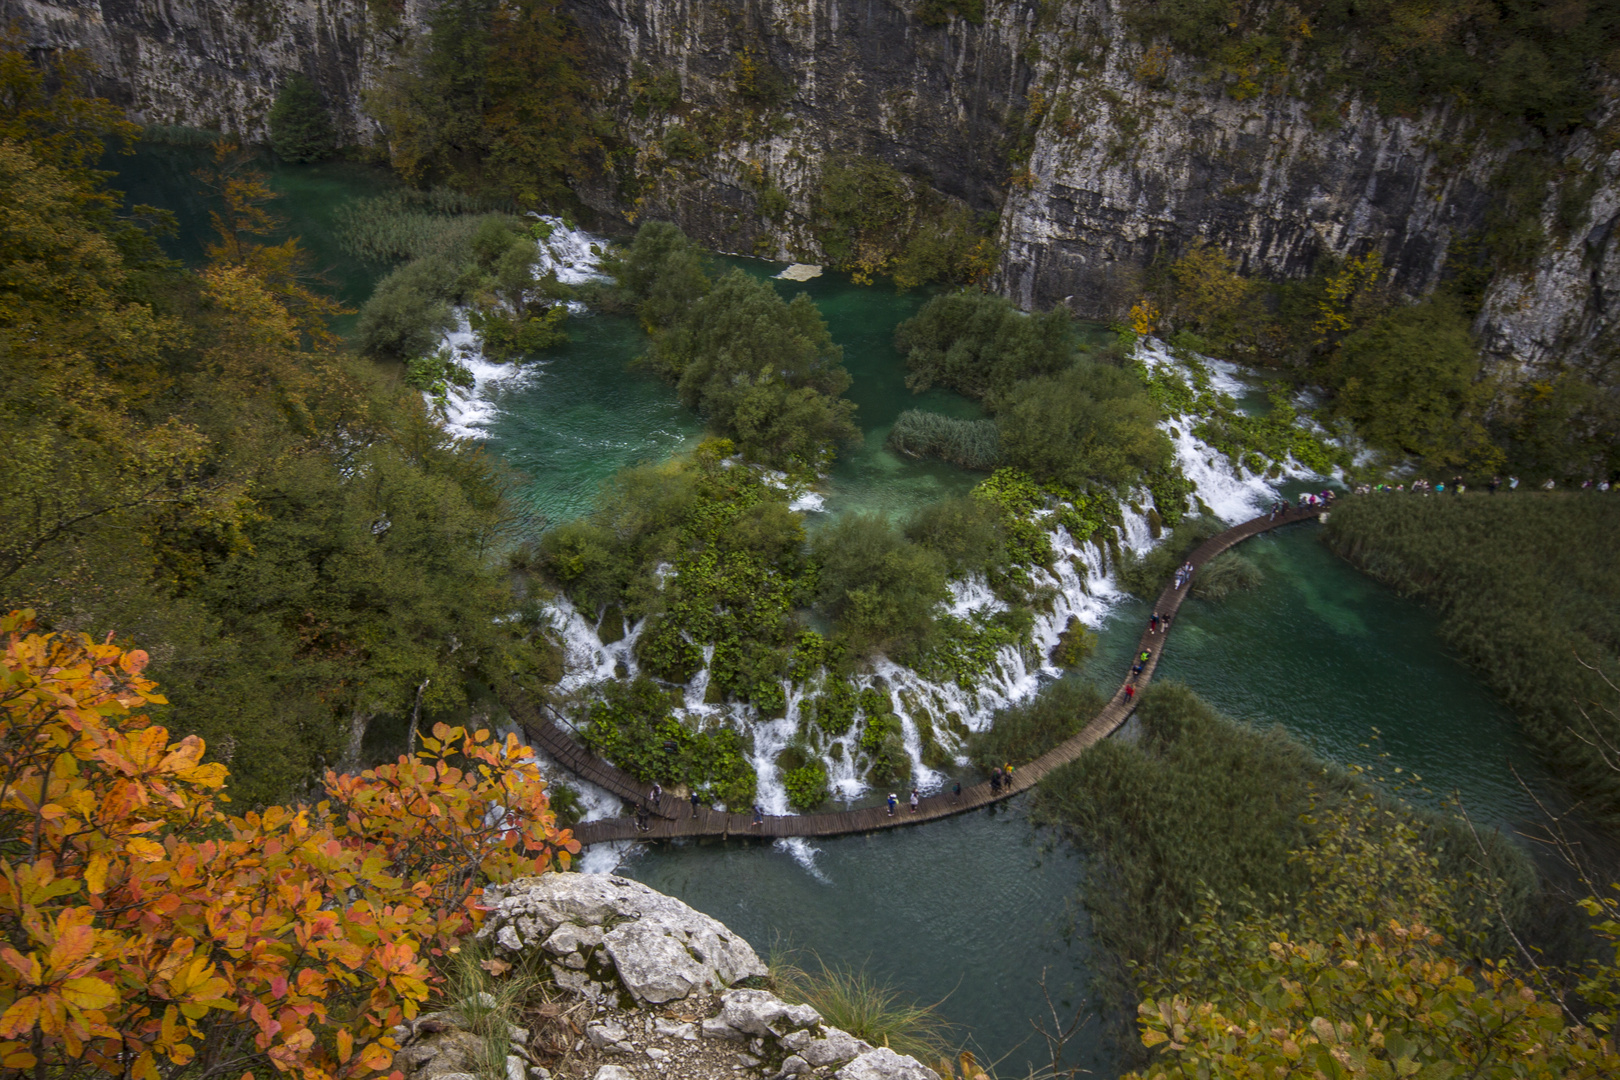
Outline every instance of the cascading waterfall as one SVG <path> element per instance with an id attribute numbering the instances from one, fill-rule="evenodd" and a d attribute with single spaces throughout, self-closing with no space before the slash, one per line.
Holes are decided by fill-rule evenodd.
<path id="1" fill-rule="evenodd" d="M 476 333 L 471 329 L 466 310 L 455 311 L 457 326 L 442 337 L 440 343 L 473 377 L 472 387 L 449 387 L 443 413 L 445 430 L 459 438 L 482 438 L 484 428 L 499 413 L 499 388 L 516 386 L 543 370 L 543 363 L 500 363 L 486 360 Z M 601 250 L 608 241 L 567 226 L 560 218 L 531 214 L 534 219 L 551 227 L 551 233 L 544 239 L 536 241 L 535 279 L 554 273 L 560 284 L 576 285 L 604 278 L 598 269 Z M 586 306 L 576 301 L 567 302 L 572 314 L 584 314 Z"/>
<path id="2" fill-rule="evenodd" d="M 1055 590 L 1050 612 L 1036 614 L 1029 651 L 1006 645 L 972 689 L 928 678 L 883 656 L 852 681 L 857 692 L 876 687 L 886 694 L 901 728 L 914 786 L 931 794 L 950 782 L 948 774 L 924 764 L 924 725 L 959 766 L 966 763 L 960 732 L 987 729 L 997 710 L 1031 699 L 1043 684 L 1063 674 L 1046 660 L 1072 618 L 1095 631 L 1126 594 L 1117 586 L 1102 544 L 1076 541 L 1055 522 L 1049 534 L 1055 556 L 1051 569 L 1032 569 L 1033 584 Z M 792 812 L 776 759 L 799 735 L 801 708 L 817 689 L 783 683 L 788 705 L 782 717 L 764 718 L 753 705 L 705 703 L 713 646 L 707 646 L 703 667 L 683 689 L 682 718 L 701 727 L 728 726 L 748 734 L 752 747 L 750 761 L 758 776 L 758 805 L 772 815 Z M 1275 482 L 1247 472 L 1191 433 L 1199 418 L 1178 415 L 1161 423 L 1173 446 L 1176 461 L 1211 514 L 1229 523 L 1247 518 L 1278 496 Z M 633 648 L 645 624 L 630 625 L 618 641 L 604 644 L 599 626 L 560 595 L 547 610 L 564 652 L 563 694 L 577 693 L 604 682 L 640 674 Z M 445 428 L 457 436 L 477 438 L 499 410 L 499 388 L 543 372 L 544 364 L 498 364 L 485 360 L 463 313 L 458 313 L 458 325 L 442 342 L 473 375 L 473 387 L 453 391 L 445 411 Z M 602 242 L 553 218 L 540 218 L 553 227 L 548 238 L 537 242 L 536 272 L 572 285 L 602 277 L 597 268 Z M 858 744 L 866 716 L 860 710 L 846 735 L 816 740 L 834 798 L 852 802 L 878 793 L 857 772 Z M 1141 490 L 1128 493 L 1117 538 L 1118 547 L 1141 555 L 1155 544 L 1145 512 L 1151 497 Z M 962 619 L 990 615 L 1007 608 L 981 578 L 952 582 L 949 613 Z M 616 797 L 560 772 L 555 776 L 581 792 L 586 821 L 621 812 Z M 1216 390 L 1240 397 L 1246 391 L 1235 365 L 1201 357 Z M 1151 369 L 1180 364 L 1162 342 L 1144 338 L 1136 356 Z M 631 845 L 614 845 L 587 853 L 586 869 L 612 869 Z M 816 875 L 815 848 L 801 839 L 776 842 Z M 794 490 L 791 509 L 807 513 L 826 512 L 823 493 Z M 1314 474 L 1291 461 L 1283 464 L 1280 479 L 1304 479 Z M 786 476 L 767 474 L 764 479 L 786 487 Z"/>
<path id="3" fill-rule="evenodd" d="M 1064 527 L 1054 524 L 1049 534 L 1055 556 L 1051 570 L 1032 569 L 1034 584 L 1056 589 L 1051 611 L 1035 618 L 1032 650 L 1004 646 L 989 669 L 971 689 L 930 679 L 883 656 L 876 659 L 869 671 L 851 680 L 857 691 L 878 687 L 886 694 L 902 727 L 904 746 L 911 761 L 913 786 L 932 794 L 952 781 L 949 775 L 923 763 L 923 724 L 964 765 L 961 742 L 943 721 L 953 720 L 971 733 L 987 729 L 997 710 L 1031 699 L 1045 682 L 1062 676 L 1062 670 L 1045 661 L 1073 617 L 1095 631 L 1126 596 L 1117 584 L 1102 545 L 1091 542 L 1076 543 Z M 1277 497 L 1280 480 L 1313 478 L 1315 474 L 1294 462 L 1285 462 L 1275 481 L 1233 466 L 1224 455 L 1192 434 L 1198 416 L 1175 416 L 1161 423 L 1171 441 L 1177 462 L 1210 512 L 1229 523 L 1249 518 Z M 725 724 L 746 732 L 752 740 L 750 760 L 758 776 L 758 804 L 769 814 L 791 813 L 776 758 L 799 734 L 800 708 L 817 689 L 784 683 L 788 704 L 784 716 L 766 720 L 753 706 L 703 704 L 712 649 L 705 651 L 705 666 L 684 690 L 685 716 L 698 724 Z M 562 688 L 572 690 L 638 670 L 632 649 L 640 624 L 613 645 L 603 645 L 591 623 L 560 598 L 552 613 L 567 650 L 568 670 Z M 865 717 L 860 711 L 847 734 L 817 742 L 835 799 L 852 801 L 879 794 L 857 771 L 859 734 Z M 953 582 L 949 613 L 962 618 L 990 615 L 1007 607 L 980 578 Z M 1145 510 L 1137 511 L 1124 504 L 1118 546 L 1140 556 L 1155 544 Z M 1246 391 L 1234 365 L 1205 359 L 1215 389 L 1238 397 Z M 1139 358 L 1151 368 L 1178 362 L 1161 342 L 1146 339 L 1139 346 Z M 818 876 L 814 847 L 801 839 L 775 843 Z M 823 512 L 821 498 L 812 491 L 795 498 L 794 510 Z M 1129 492 L 1129 502 L 1144 508 L 1151 503 L 1147 491 Z M 617 851 L 600 859 L 619 859 Z"/>

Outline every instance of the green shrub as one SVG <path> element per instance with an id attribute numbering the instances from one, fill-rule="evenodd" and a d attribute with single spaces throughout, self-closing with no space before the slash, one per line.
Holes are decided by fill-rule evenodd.
<path id="1" fill-rule="evenodd" d="M 427 356 L 436 353 L 441 337 L 455 325 L 450 302 L 459 273 L 455 265 L 440 256 L 416 260 L 392 272 L 380 282 L 360 311 L 357 329 L 361 350 L 367 354 L 402 359 Z"/>
<path id="2" fill-rule="evenodd" d="M 970 469 L 993 471 L 1000 462 L 998 427 L 994 420 L 970 420 L 947 417 L 941 414 L 910 408 L 899 415 L 890 431 L 888 442 L 897 451 L 910 457 L 936 458 Z"/>
<path id="3" fill-rule="evenodd" d="M 988 499 L 959 496 L 932 502 L 918 509 L 904 524 L 903 533 L 906 539 L 942 556 L 950 578 L 960 578 L 976 573 L 990 573 L 1007 565 L 1009 558 L 1005 529 L 998 507 Z"/>
<path id="4" fill-rule="evenodd" d="M 830 790 L 825 766 L 819 761 L 813 761 L 785 773 L 783 779 L 791 807 L 797 812 L 804 813 L 813 810 L 829 798 Z"/>
<path id="5" fill-rule="evenodd" d="M 1081 491 L 1096 483 L 1120 489 L 1139 480 L 1143 474 L 1167 469 L 1173 457 L 1169 439 L 1156 426 L 1161 415 L 1138 380 L 1130 372 L 1086 361 L 1059 374 L 1025 379 L 1003 395 L 996 410 L 1003 456 L 1007 463 L 1038 478 Z"/>
<path id="6" fill-rule="evenodd" d="M 1099 636 L 1083 625 L 1078 618 L 1071 615 L 1057 645 L 1053 648 L 1050 658 L 1055 665 L 1065 668 L 1079 667 L 1094 653 L 1099 642 Z"/>
<path id="7" fill-rule="evenodd" d="M 963 291 L 936 296 L 895 329 L 895 348 L 905 355 L 908 368 L 907 386 L 917 392 L 941 384 L 971 397 L 995 399 L 1024 380 L 1043 375 L 1056 375 L 1076 361 L 1072 322 L 1066 309 L 1060 307 L 1040 315 L 1024 315 L 1003 297 L 975 291 Z"/>
<path id="8" fill-rule="evenodd" d="M 1088 683 L 1067 678 L 1048 684 L 1030 701 L 997 711 L 989 728 L 969 737 L 968 755 L 982 771 L 987 772 L 1009 763 L 1022 765 L 1039 757 L 1079 732 L 1106 704 L 1106 697 Z"/>
<path id="9" fill-rule="evenodd" d="M 836 446 L 857 442 L 861 435 L 851 420 L 855 405 L 841 396 L 851 381 L 822 316 L 804 293 L 786 304 L 771 285 L 737 269 L 720 278 L 709 293 L 688 307 L 678 326 L 655 337 L 644 361 L 648 367 L 674 382 L 682 403 L 702 413 L 716 432 L 732 440 L 750 458 L 777 467 L 817 470 L 828 462 Z"/>
<path id="10" fill-rule="evenodd" d="M 629 682 L 604 683 L 602 699 L 587 708 L 588 723 L 581 734 L 586 746 L 644 783 L 686 784 L 709 800 L 717 800 L 734 809 L 751 805 L 757 790 L 757 776 L 749 762 L 741 735 L 728 728 L 699 733 L 691 730 L 674 717 L 671 710 L 680 698 L 662 690 L 649 679 L 642 677 Z"/>
<path id="11" fill-rule="evenodd" d="M 1211 516 L 1198 516 L 1185 519 L 1158 545 L 1141 557 L 1130 551 L 1123 552 L 1115 574 L 1120 585 L 1133 594 L 1151 603 L 1156 602 L 1164 587 L 1191 553 L 1206 540 L 1224 531 L 1225 526 Z"/>
<path id="12" fill-rule="evenodd" d="M 839 638 L 854 652 L 901 651 L 923 639 L 932 624 L 934 606 L 948 597 L 942 558 L 936 553 L 906 540 L 887 520 L 877 515 L 849 514 L 817 533 L 812 550 L 820 571 L 816 597 L 818 608 L 835 621 Z"/>
<path id="13" fill-rule="evenodd" d="M 300 73 L 293 73 L 279 91 L 268 115 L 271 146 L 279 158 L 292 162 L 315 162 L 331 156 L 336 150 L 337 137 L 329 115 L 318 90 L 308 78 Z"/>
<path id="14" fill-rule="evenodd" d="M 1500 466 L 1500 454 L 1491 443 L 1479 418 L 1489 389 L 1479 381 L 1480 356 L 1471 339 L 1467 322 L 1451 303 L 1433 299 L 1397 309 L 1344 338 L 1330 371 L 1337 392 L 1332 411 L 1352 421 L 1371 445 L 1419 459 L 1429 468 L 1474 467 L 1488 469 Z"/>
<path id="15" fill-rule="evenodd" d="M 902 722 L 894 713 L 886 695 L 870 689 L 861 693 L 861 701 L 866 710 L 865 724 L 858 745 L 868 760 L 867 778 L 870 783 L 881 786 L 889 785 L 904 786 L 910 779 L 911 759 L 904 746 Z"/>
<path id="16" fill-rule="evenodd" d="M 857 695 L 848 682 L 840 678 L 829 678 L 821 693 L 814 698 L 810 705 L 815 725 L 828 737 L 837 738 L 847 734 L 852 725 L 857 706 Z"/>

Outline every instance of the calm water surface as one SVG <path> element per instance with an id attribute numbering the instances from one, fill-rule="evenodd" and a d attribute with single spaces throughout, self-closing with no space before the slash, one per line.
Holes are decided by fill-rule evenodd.
<path id="1" fill-rule="evenodd" d="M 863 966 L 918 999 L 934 1002 L 983 1052 L 1015 1071 L 1041 1058 L 1029 1021 L 1046 1015 L 1037 982 L 1044 969 L 1056 999 L 1073 1003 L 1083 996 L 1089 971 L 1084 930 L 1071 934 L 1071 900 L 1084 872 L 1081 857 L 1066 847 L 1048 848 L 1015 802 L 1005 808 L 882 835 L 821 841 L 812 853 L 741 841 L 646 850 L 629 858 L 621 870 L 720 918 L 760 948 L 811 948 L 829 964 Z M 1472 808 L 1498 824 L 1521 820 L 1529 810 L 1509 771 L 1510 761 L 1540 776 L 1505 711 L 1438 641 L 1432 616 L 1348 567 L 1320 545 L 1316 526 L 1298 526 L 1243 546 L 1265 575 L 1261 587 L 1218 603 L 1193 600 L 1183 607 L 1160 676 L 1184 681 L 1229 715 L 1259 724 L 1281 724 L 1332 760 L 1417 771 L 1424 780 L 1417 797 L 1432 802 L 1456 790 Z M 496 391 L 501 413 L 488 430 L 487 446 L 529 477 L 522 498 L 553 523 L 584 511 L 601 482 L 629 463 L 661 460 L 699 434 L 702 425 L 663 384 L 632 369 L 644 339 L 631 319 L 590 315 L 570 321 L 571 343 L 545 353 Z M 905 390 L 903 363 L 891 347 L 893 328 L 928 298 L 829 274 L 805 283 L 777 283 L 785 297 L 807 291 L 824 313 L 851 373 L 864 445 L 842 456 L 827 484 L 827 511 L 811 521 L 859 509 L 900 516 L 925 502 L 969 489 L 981 477 L 948 466 L 904 460 L 883 446 L 889 428 L 902 409 L 921 406 L 964 417 L 982 416 L 978 404 L 943 390 L 915 397 Z M 337 164 L 274 167 L 271 181 L 286 196 L 278 205 L 346 304 L 358 307 L 384 269 L 344 257 L 331 234 L 332 213 L 342 201 L 375 192 L 391 182 L 375 169 Z M 183 218 L 170 253 L 193 263 L 202 257 L 208 207 L 190 174 L 206 157 L 195 151 L 155 148 L 109 162 L 133 201 L 169 207 Z M 1117 608 L 1086 677 L 1112 683 L 1122 671 L 1149 608 L 1132 600 Z M 1091 1030 L 1075 1044 L 1080 1063 L 1106 1076 L 1116 1071 Z M 780 267 L 747 260 L 726 260 L 766 276 Z"/>

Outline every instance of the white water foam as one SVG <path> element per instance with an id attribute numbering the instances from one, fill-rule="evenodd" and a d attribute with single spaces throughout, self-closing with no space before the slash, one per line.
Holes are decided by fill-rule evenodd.
<path id="1" fill-rule="evenodd" d="M 442 337 L 438 347 L 449 350 L 454 360 L 472 374 L 473 386 L 466 388 L 450 386 L 442 415 L 442 427 L 459 439 L 482 439 L 487 425 L 499 414 L 498 396 L 502 387 L 510 388 L 533 376 L 544 365 L 494 362 L 485 357 L 476 333 L 471 329 L 465 309 L 455 311 L 456 326 Z M 530 214 L 553 227 L 549 238 L 535 242 L 537 254 L 533 270 L 537 279 L 553 272 L 560 283 L 574 285 L 604 278 L 599 269 L 601 250 L 606 241 L 565 225 L 560 218 Z M 566 305 L 572 315 L 586 314 L 587 308 L 580 301 L 568 301 Z"/>
<path id="2" fill-rule="evenodd" d="M 971 689 L 929 679 L 885 657 L 877 657 L 870 670 L 851 680 L 858 691 L 881 686 L 901 723 L 904 743 L 912 762 L 912 785 L 931 795 L 945 789 L 952 777 L 922 763 L 924 724 L 959 766 L 967 764 L 963 740 L 952 731 L 951 717 L 970 733 L 986 730 L 998 710 L 1030 700 L 1044 684 L 1064 674 L 1046 659 L 1073 618 L 1095 631 L 1127 596 L 1116 583 L 1103 545 L 1092 541 L 1077 544 L 1066 530 L 1054 523 L 1049 533 L 1055 555 L 1051 569 L 1032 569 L 1033 584 L 1056 589 L 1051 611 L 1036 615 L 1029 652 L 1008 646 L 1001 649 L 990 669 Z M 820 676 L 807 688 L 783 681 L 788 704 L 784 717 L 764 720 L 753 706 L 704 704 L 713 649 L 706 647 L 703 668 L 684 689 L 682 714 L 701 726 L 724 724 L 745 733 L 753 740 L 749 758 L 758 775 L 758 804 L 770 815 L 791 812 L 776 757 L 797 737 L 801 707 L 819 690 Z M 1249 519 L 1279 496 L 1274 483 L 1232 465 L 1224 456 L 1190 433 L 1198 418 L 1181 416 L 1163 421 L 1178 463 L 1212 513 L 1228 523 Z M 637 672 L 631 648 L 641 628 L 638 624 L 621 642 L 603 646 L 592 624 L 560 597 L 553 605 L 553 619 L 565 643 L 568 669 L 560 688 L 572 692 L 615 677 L 615 668 Z M 847 803 L 875 793 L 856 768 L 862 713 L 846 735 L 819 742 L 833 798 Z M 982 578 L 953 581 L 946 610 L 962 619 L 1006 609 Z M 1131 502 L 1145 508 L 1151 501 L 1145 489 L 1126 494 L 1118 547 L 1140 554 L 1156 544 L 1145 512 L 1130 509 Z M 819 849 L 799 838 L 775 843 L 821 881 L 827 879 L 815 862 Z M 1207 360 L 1215 390 L 1235 394 L 1245 391 L 1234 365 Z M 1141 358 L 1152 367 L 1178 363 L 1160 341 L 1147 340 L 1139 346 Z M 820 509 L 820 495 L 809 491 L 795 493 L 795 510 Z M 1286 479 L 1315 475 L 1291 460 L 1282 467 Z M 621 844 L 599 859 L 614 866 L 625 855 Z M 776 473 L 766 479 L 787 488 L 786 477 Z M 843 749 L 836 759 L 829 752 L 835 743 Z"/>

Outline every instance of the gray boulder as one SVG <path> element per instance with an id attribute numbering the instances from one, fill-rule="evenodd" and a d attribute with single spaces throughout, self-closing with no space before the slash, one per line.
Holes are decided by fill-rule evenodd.
<path id="1" fill-rule="evenodd" d="M 478 936 L 510 954 L 542 949 L 566 968 L 583 969 L 587 958 L 609 962 L 624 987 L 641 1004 L 663 1004 L 697 993 L 721 991 L 743 979 L 767 974 L 767 969 L 747 942 L 713 919 L 638 882 L 608 874 L 554 873 L 485 889 L 483 901 L 490 913 Z"/>
<path id="2" fill-rule="evenodd" d="M 834 1073 L 835 1080 L 941 1080 L 937 1074 L 910 1056 L 901 1055 L 886 1047 L 868 1050 Z"/>
<path id="3" fill-rule="evenodd" d="M 789 1005 L 767 991 L 742 989 L 729 991 L 722 995 L 722 1009 L 719 1019 L 734 1030 L 748 1035 L 781 1037 L 795 1030 L 817 1027 L 822 1021 L 820 1014 L 809 1005 Z"/>

